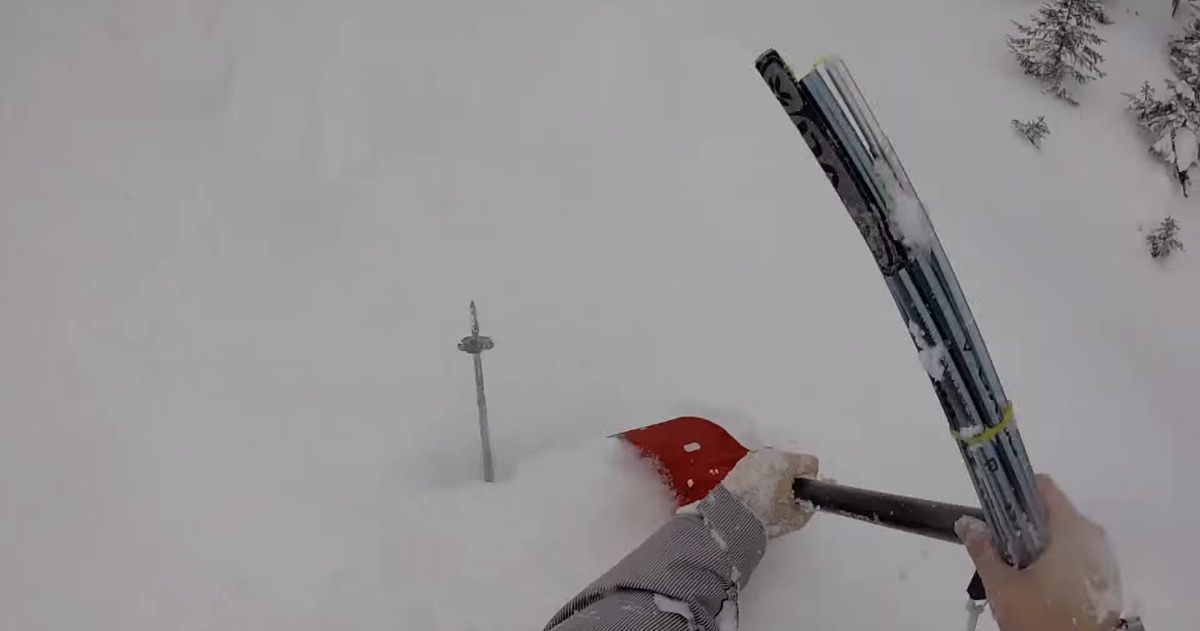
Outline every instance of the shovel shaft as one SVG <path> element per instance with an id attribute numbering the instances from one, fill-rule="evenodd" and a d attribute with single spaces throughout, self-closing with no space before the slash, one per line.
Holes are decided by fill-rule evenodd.
<path id="1" fill-rule="evenodd" d="M 966 515 L 984 521 L 984 512 L 979 508 L 890 494 L 809 479 L 799 478 L 793 482 L 793 492 L 796 499 L 810 502 L 819 510 L 874 523 L 894 529 L 954 543 L 961 543 L 954 530 L 955 522 Z"/>

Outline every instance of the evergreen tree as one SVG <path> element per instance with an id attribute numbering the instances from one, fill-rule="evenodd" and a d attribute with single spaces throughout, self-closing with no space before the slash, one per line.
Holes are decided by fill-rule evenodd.
<path id="1" fill-rule="evenodd" d="M 1135 116 L 1138 123 L 1157 143 L 1165 133 L 1185 127 L 1200 129 L 1200 105 L 1197 101 L 1195 91 L 1185 83 L 1168 79 L 1163 82 L 1167 93 L 1165 99 L 1160 99 L 1148 82 L 1144 82 L 1138 94 L 1124 93 L 1129 103 L 1128 108 Z"/>
<path id="2" fill-rule="evenodd" d="M 1159 225 L 1146 236 L 1146 242 L 1153 259 L 1166 259 L 1176 250 L 1183 250 L 1183 243 L 1178 239 L 1179 226 L 1172 216 L 1167 216 Z"/>
<path id="3" fill-rule="evenodd" d="M 1197 144 L 1197 133 L 1200 128 L 1200 106 L 1194 90 L 1182 81 L 1164 80 L 1167 94 L 1165 99 L 1160 99 L 1148 82 L 1144 83 L 1139 94 L 1124 94 L 1129 101 L 1128 108 L 1151 139 L 1150 151 L 1172 166 L 1185 196 L 1189 182 L 1188 171 L 1196 162 L 1200 148 Z"/>
<path id="4" fill-rule="evenodd" d="M 1038 79 L 1045 87 L 1045 91 L 1073 105 L 1079 105 L 1063 84 L 1069 79 L 1081 84 L 1105 76 L 1098 66 L 1105 59 L 1094 47 L 1106 41 L 1094 33 L 1095 25 L 1112 23 L 1098 0 L 1053 0 L 1042 7 L 1029 25 L 1013 22 L 1021 36 L 1007 38 L 1008 45 L 1025 73 Z"/>
<path id="5" fill-rule="evenodd" d="M 1180 35 L 1169 42 L 1169 56 L 1171 67 L 1179 78 L 1186 82 L 1195 90 L 1200 88 L 1200 17 L 1196 17 Z"/>
<path id="6" fill-rule="evenodd" d="M 1040 140 L 1044 137 L 1050 134 L 1048 126 L 1044 120 L 1044 116 L 1039 116 L 1036 120 L 1032 120 L 1023 122 L 1016 119 L 1011 120 L 1014 128 L 1020 133 L 1032 144 L 1040 150 Z"/>

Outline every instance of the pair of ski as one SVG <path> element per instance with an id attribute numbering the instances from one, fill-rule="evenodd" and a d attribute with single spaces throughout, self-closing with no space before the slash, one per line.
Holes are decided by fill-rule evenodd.
<path id="1" fill-rule="evenodd" d="M 822 59 L 798 81 L 777 52 L 769 49 L 756 60 L 756 67 L 804 139 L 863 236 L 909 330 L 967 468 L 996 545 L 1015 567 L 1026 567 L 1036 560 L 1049 542 L 1046 516 L 1036 489 L 1032 468 L 1014 420 L 1012 404 L 1008 401 L 961 288 L 925 210 L 895 152 L 843 62 L 835 57 Z M 977 573 L 968 589 L 970 596 L 968 629 L 973 629 L 982 609 L 983 587 Z M 1120 629 L 1145 629 L 1139 617 L 1122 619 Z M 938 516 L 952 507 L 925 502 L 939 507 Z"/>
<path id="2" fill-rule="evenodd" d="M 760 56 L 755 65 L 805 141 L 862 234 L 914 341 L 964 461 L 998 548 L 1019 568 L 1035 560 L 1046 544 L 1045 516 L 1037 495 L 1034 475 L 1013 417 L 1013 408 L 1002 387 L 964 295 L 925 210 L 895 152 L 842 61 L 832 57 L 821 60 L 798 81 L 777 52 L 772 49 Z"/>

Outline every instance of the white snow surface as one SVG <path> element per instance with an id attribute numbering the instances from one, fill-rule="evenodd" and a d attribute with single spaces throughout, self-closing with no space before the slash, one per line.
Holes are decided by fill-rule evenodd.
<path id="1" fill-rule="evenodd" d="M 1106 526 L 1118 549 L 1127 597 L 1156 630 L 1192 626 L 1200 508 L 1191 500 L 1200 471 L 1200 400 L 1193 396 L 1200 349 L 1197 257 L 1186 252 L 1155 266 L 1138 230 L 1174 214 L 1185 243 L 1199 211 L 1145 148 L 1119 94 L 1165 75 L 1169 8 L 1156 0 L 1112 0 L 1104 77 L 1079 90 L 1079 109 L 1047 98 L 1006 53 L 1002 37 L 1035 6 L 1026 2 L 833 0 L 552 3 L 536 0 L 298 3 L 279 0 L 12 0 L 0 4 L 0 630 L 539 629 L 556 608 L 670 517 L 670 498 L 604 435 L 689 413 L 715 419 L 749 445 L 792 443 L 821 456 L 822 472 L 853 485 L 968 504 L 975 498 L 926 376 L 866 247 L 800 138 L 752 67 L 756 55 L 774 46 L 798 69 L 827 51 L 845 57 L 930 211 L 1011 399 L 1035 468 L 1053 473 L 1082 509 Z M 773 543 L 740 600 L 741 629 L 960 628 L 970 563 L 960 548 L 828 515 Z M 472 298 L 496 347 L 484 357 L 499 482 L 481 484 L 471 360 L 457 349 Z M 1056 132 L 1038 156 L 1010 138 L 1009 120 L 1044 113 Z"/>

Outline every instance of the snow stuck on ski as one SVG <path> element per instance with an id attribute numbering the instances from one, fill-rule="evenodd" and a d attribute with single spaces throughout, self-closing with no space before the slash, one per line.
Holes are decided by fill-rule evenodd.
<path id="1" fill-rule="evenodd" d="M 915 196 L 904 190 L 886 168 L 879 164 L 877 171 L 882 175 L 881 180 L 886 184 L 886 190 L 890 203 L 888 207 L 888 215 L 893 227 L 898 231 L 904 244 L 911 249 L 918 252 L 927 252 L 932 248 L 936 237 L 932 225 L 922 204 Z"/>
<path id="2" fill-rule="evenodd" d="M 924 333 L 919 324 L 914 321 L 909 321 L 908 325 L 909 333 L 918 349 L 918 358 L 925 372 L 935 381 L 940 381 L 944 378 L 947 358 L 946 348 L 941 343 L 932 346 L 926 341 Z"/>

